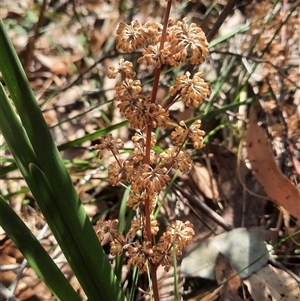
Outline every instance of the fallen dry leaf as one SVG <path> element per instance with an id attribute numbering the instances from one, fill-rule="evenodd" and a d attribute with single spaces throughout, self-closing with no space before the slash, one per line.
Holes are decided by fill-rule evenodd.
<path id="1" fill-rule="evenodd" d="M 181 274 L 188 277 L 199 277 L 214 280 L 215 276 L 214 270 L 217 257 L 220 252 L 226 256 L 234 268 L 238 271 L 241 278 L 246 278 L 254 272 L 262 268 L 268 262 L 268 251 L 264 242 L 269 236 L 270 232 L 261 227 L 254 227 L 249 229 L 243 228 L 238 228 L 210 238 L 201 243 L 191 252 L 187 256 L 183 258 L 181 265 Z"/>
<path id="2" fill-rule="evenodd" d="M 214 289 L 204 294 L 203 293 L 196 296 L 192 298 L 188 299 L 188 301 L 215 301 L 219 300 L 219 293 L 221 289 L 221 287 L 219 287 Z"/>
<path id="3" fill-rule="evenodd" d="M 40 53 L 36 53 L 35 56 L 42 65 L 48 69 L 54 74 L 58 75 L 62 75 L 66 76 L 67 74 L 71 73 L 71 69 L 72 63 L 80 60 L 81 59 L 81 55 L 76 55 L 70 56 L 72 55 L 66 55 L 65 57 L 57 56 L 47 56 Z"/>
<path id="4" fill-rule="evenodd" d="M 265 215 L 265 206 L 266 202 L 265 197 L 265 192 L 251 171 L 237 155 L 222 145 L 212 144 L 208 144 L 209 153 L 214 154 L 211 158 L 212 166 L 216 166 L 218 180 L 219 192 L 225 204 L 222 216 L 233 228 L 244 227 L 248 228 L 259 225 L 258 217 Z"/>
<path id="5" fill-rule="evenodd" d="M 250 276 L 247 280 L 244 281 L 247 285 L 251 294 L 255 300 L 264 301 L 294 301 L 299 300 L 300 292 L 299 287 L 296 280 L 292 278 L 289 274 L 282 270 L 274 267 L 270 265 L 263 268 Z"/>
<path id="6" fill-rule="evenodd" d="M 206 197 L 213 200 L 220 200 L 216 179 L 212 177 L 207 168 L 207 167 L 203 166 L 199 163 L 196 162 L 192 167 L 192 169 L 189 175 L 189 177 L 190 181 L 194 182 L 194 184 L 205 196 Z"/>
<path id="7" fill-rule="evenodd" d="M 221 253 L 219 253 L 216 260 L 215 273 L 216 279 L 218 284 L 222 286 L 220 292 L 220 301 L 232 301 L 230 300 L 241 301 L 252 300 L 249 295 L 249 292 L 243 287 L 243 283 L 237 272 L 231 265 L 228 259 Z M 246 296 L 240 296 L 244 292 Z"/>
<path id="8" fill-rule="evenodd" d="M 257 179 L 263 187 L 268 196 L 279 206 L 283 207 L 292 215 L 298 219 L 300 219 L 300 196 L 299 192 L 296 188 L 280 171 L 277 166 L 263 130 L 258 126 L 255 115 L 255 111 L 253 110 L 250 117 L 249 125 L 246 137 L 248 155 L 253 171 Z"/>

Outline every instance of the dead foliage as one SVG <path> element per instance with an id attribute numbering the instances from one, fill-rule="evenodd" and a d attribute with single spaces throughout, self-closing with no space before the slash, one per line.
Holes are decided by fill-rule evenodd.
<path id="1" fill-rule="evenodd" d="M 241 228 L 252 229 L 258 227 L 270 229 L 272 234 L 264 240 L 272 250 L 270 260 L 244 279 L 225 254 L 218 252 L 212 267 L 215 279 L 194 277 L 180 274 L 180 264 L 168 272 L 158 270 L 159 287 L 162 300 L 174 300 L 174 273 L 178 274 L 178 300 L 199 300 L 288 301 L 299 300 L 300 259 L 299 255 L 300 205 L 299 185 L 300 173 L 300 126 L 299 19 L 300 12 L 299 1 L 281 1 L 274 7 L 273 2 L 267 0 L 237 7 L 227 13 L 225 22 L 214 38 L 222 40 L 211 47 L 211 56 L 201 71 L 205 72 L 213 87 L 212 96 L 205 105 L 193 110 L 179 106 L 170 115 L 175 120 L 189 119 L 195 116 L 205 117 L 202 123 L 208 137 L 205 148 L 193 154 L 195 164 L 191 173 L 174 179 L 167 192 L 161 192 L 163 202 L 159 212 L 161 226 L 175 219 L 189 220 L 193 223 L 196 236 L 185 254 L 187 259 L 192 250 L 227 231 Z M 119 208 L 124 192 L 122 187 L 113 188 L 108 184 L 106 167 L 111 160 L 108 156 L 100 163 L 92 146 L 99 142 L 98 137 L 90 136 L 98 130 L 123 122 L 123 118 L 115 109 L 113 87 L 115 83 L 107 79 L 108 67 L 116 62 L 119 55 L 114 44 L 116 26 L 121 21 L 130 22 L 132 18 L 142 22 L 161 20 L 164 12 L 165 1 L 51 1 L 38 4 L 31 0 L 8 1 L 2 0 L 1 16 L 22 63 L 54 139 L 59 147 L 75 186 L 91 220 L 119 218 Z M 2 230 L 0 252 L 2 293 L 13 287 L 13 295 L 21 301 L 55 300 L 48 288 L 38 278 L 4 232 Z M 17 169 L 3 175 L 0 181 L 1 193 L 37 237 L 45 226 L 44 219 Z M 210 1 L 204 0 L 175 6 L 174 17 L 185 16 L 202 27 L 207 35 L 219 21 L 219 11 L 226 9 L 226 1 Z M 85 296 L 51 233 L 48 229 L 41 239 L 41 244 L 52 256 L 84 301 Z M 148 279 L 142 275 L 137 283 L 134 300 L 150 300 Z M 132 270 L 127 267 L 125 257 L 122 272 L 122 284 L 127 295 L 132 290 Z M 139 78 L 151 80 L 153 71 L 142 64 L 137 67 Z M 131 129 L 121 125 L 111 134 L 128 140 Z M 157 98 L 162 104 L 167 98 L 167 88 L 161 85 Z M 8 149 L 2 152 L 3 167 L 12 158 Z M 250 26 L 225 38 L 228 33 L 248 22 Z M 174 80 L 172 71 L 165 75 L 166 86 Z M 137 63 L 133 52 L 127 59 Z M 288 240 L 280 240 L 294 233 L 299 233 Z M 245 101 L 235 108 L 227 105 Z M 146 84 L 146 90 L 151 94 L 151 84 Z M 103 245 L 108 254 L 108 244 L 104 240 Z M 129 143 L 125 146 L 130 150 L 133 146 Z M 160 135 L 168 134 L 170 129 Z"/>

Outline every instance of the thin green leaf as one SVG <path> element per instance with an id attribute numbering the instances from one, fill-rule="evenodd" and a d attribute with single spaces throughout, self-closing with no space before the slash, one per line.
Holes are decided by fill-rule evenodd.
<path id="1" fill-rule="evenodd" d="M 131 186 L 125 188 L 125 190 L 121 201 L 121 205 L 119 210 L 119 214 L 118 221 L 119 221 L 118 226 L 118 231 L 122 233 L 123 233 L 125 229 L 125 224 L 128 228 L 128 225 L 131 225 L 131 219 L 133 218 L 135 211 L 131 210 L 130 212 L 130 216 L 126 216 L 127 207 L 126 203 L 129 195 L 130 194 Z M 123 266 L 123 261 L 124 255 L 120 256 L 116 256 L 115 274 L 117 275 L 118 279 L 121 279 L 122 268 Z M 125 233 L 127 233 L 128 229 L 127 230 Z"/>
<path id="2" fill-rule="evenodd" d="M 85 142 L 90 141 L 94 139 L 96 139 L 111 132 L 111 131 L 122 128 L 122 127 L 130 125 L 128 124 L 130 123 L 126 120 L 114 125 L 112 125 L 106 128 L 97 130 L 93 133 L 86 135 L 85 136 L 66 143 L 60 145 L 58 148 L 61 151 L 80 145 Z"/>
<path id="3" fill-rule="evenodd" d="M 38 164 L 38 162 L 33 149 L 24 129 L 21 124 L 19 119 L 14 110 L 7 96 L 1 83 L 0 84 L 0 100 L 1 108 L 0 129 L 12 154 L 13 155 L 18 166 L 28 184 L 30 185 L 30 176 L 28 170 L 28 162 L 30 162 Z"/>
<path id="4" fill-rule="evenodd" d="M 214 109 L 204 114 L 198 115 L 186 121 L 186 124 L 189 125 L 197 119 L 199 119 L 203 121 L 206 120 L 217 117 L 218 115 L 226 113 L 227 111 L 231 111 L 236 108 L 237 108 L 242 105 L 244 105 L 251 104 L 254 100 L 254 98 L 249 98 L 243 102 L 237 102 L 222 106 L 221 108 Z"/>
<path id="5" fill-rule="evenodd" d="M 39 107 L 31 90 L 24 72 L 16 54 L 6 33 L 2 21 L 0 23 L 0 43 L 2 48 L 0 64 L 0 70 L 10 93 L 10 95 L 18 112 L 36 158 L 31 161 L 23 155 L 24 150 L 14 146 L 12 150 L 16 160 L 22 161 L 24 175 L 27 182 L 33 190 L 35 186 L 28 176 L 28 169 L 29 163 L 33 162 L 44 174 L 53 196 L 53 205 L 60 209 L 60 215 L 64 219 L 56 222 L 61 224 L 60 228 L 68 227 L 64 231 L 69 232 L 76 243 L 79 254 L 74 255 L 75 259 L 78 258 L 78 265 L 83 267 L 87 270 L 83 273 L 89 276 L 89 286 L 84 288 L 87 295 L 91 301 L 98 300 L 125 300 L 125 297 L 121 289 L 118 281 L 99 243 L 83 206 L 77 194 L 54 142 L 50 134 Z M 13 144 L 14 137 L 9 137 L 9 135 L 5 135 L 6 141 L 10 140 Z M 57 237 L 58 243 L 63 243 L 61 239 L 63 233 L 59 233 L 62 235 Z M 76 278 L 81 279 L 80 275 L 81 271 L 77 271 Z M 32 193 L 39 195 L 36 190 Z M 27 161 L 27 165 L 23 163 Z"/>
<path id="6" fill-rule="evenodd" d="M 93 275 L 90 275 L 89 269 L 85 265 L 85 259 L 84 259 L 77 243 L 73 237 L 72 231 L 66 224 L 68 221 L 61 211 L 56 202 L 50 186 L 43 172 L 34 164 L 30 164 L 29 168 L 33 180 L 36 186 L 38 191 L 35 196 L 36 200 L 48 223 L 59 243 L 59 244 L 69 263 L 85 291 L 95 298 L 99 294 L 97 286 L 90 286 L 90 282 L 94 279 Z M 99 254 L 99 259 L 102 258 L 107 259 L 105 254 L 102 250 L 102 254 Z M 101 300 L 105 300 L 103 297 Z"/>
<path id="7" fill-rule="evenodd" d="M 30 265 L 35 271 L 40 278 L 49 288 L 58 299 L 64 301 L 69 300 L 80 301 L 80 299 L 68 281 L 64 276 L 47 252 L 44 249 L 33 234 L 19 217 L 10 207 L 0 195 L 0 224 L 19 250 L 20 250 Z"/>
<path id="8" fill-rule="evenodd" d="M 249 24 L 244 24 L 235 28 L 231 31 L 230 32 L 211 41 L 209 45 L 209 48 L 211 48 L 217 45 L 218 44 L 223 42 L 234 36 L 238 33 L 247 32 L 245 31 L 249 30 L 250 26 Z"/>
<path id="9" fill-rule="evenodd" d="M 0 178 L 2 178 L 10 172 L 16 170 L 17 168 L 17 166 L 15 162 L 8 165 L 2 166 L 0 168 Z"/>

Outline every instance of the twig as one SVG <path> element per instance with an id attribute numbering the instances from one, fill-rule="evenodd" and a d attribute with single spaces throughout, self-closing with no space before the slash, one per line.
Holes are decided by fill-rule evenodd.
<path id="1" fill-rule="evenodd" d="M 32 60 L 34 48 L 34 45 L 40 34 L 39 30 L 42 24 L 44 18 L 44 14 L 46 10 L 47 2 L 47 0 L 43 0 L 43 1 L 42 5 L 40 9 L 38 22 L 36 23 L 34 31 L 34 35 L 30 38 L 29 37 L 29 42 L 26 51 L 25 61 L 24 68 L 26 74 L 28 77 L 29 72 L 29 68 Z"/>
<path id="2" fill-rule="evenodd" d="M 210 42 L 217 32 L 224 22 L 227 17 L 232 11 L 234 7 L 235 7 L 239 0 L 229 0 L 227 4 L 223 10 L 214 24 L 213 27 L 208 34 L 207 37 L 208 42 Z"/>
<path id="3" fill-rule="evenodd" d="M 270 263 L 275 267 L 280 269 L 286 272 L 287 273 L 299 283 L 300 283 L 300 277 L 298 276 L 278 261 L 271 257 L 269 259 L 269 263 Z"/>
<path id="4" fill-rule="evenodd" d="M 6 300 L 11 301 L 20 301 L 15 295 L 0 282 L 0 294 L 6 298 Z"/>
<path id="5" fill-rule="evenodd" d="M 167 2 L 167 5 L 165 13 L 164 20 L 163 28 L 160 43 L 160 50 L 162 50 L 166 39 L 168 23 L 172 2 L 172 0 Z M 152 245 L 151 225 L 150 216 L 150 201 L 149 196 L 145 202 L 145 213 L 146 227 L 147 241 Z M 151 278 L 152 282 L 152 287 L 155 301 L 159 301 L 160 300 L 159 296 L 159 292 L 157 276 L 157 267 L 151 264 L 150 269 Z M 144 163 L 150 165 L 151 159 L 150 161 L 151 153 L 150 155 L 151 149 L 151 137 L 153 128 L 152 125 L 148 125 L 147 129 L 146 138 L 146 148 L 145 152 Z M 153 86 L 152 87 L 151 102 L 154 103 L 156 102 L 157 93 L 159 85 L 159 81 L 161 72 L 161 67 L 155 69 Z"/>
<path id="6" fill-rule="evenodd" d="M 100 63 L 109 58 L 113 58 L 117 56 L 117 54 L 118 53 L 114 52 L 112 54 L 99 58 L 98 60 L 84 71 L 73 81 L 64 87 L 63 87 L 57 92 L 59 93 L 63 92 L 67 90 L 78 83 L 83 77 L 83 76 L 91 71 Z"/>
<path id="7" fill-rule="evenodd" d="M 271 65 L 274 69 L 276 69 L 281 76 L 288 81 L 294 86 L 298 89 L 300 89 L 300 86 L 295 82 L 289 79 L 288 76 L 283 73 L 280 67 L 277 66 L 268 60 L 263 59 L 258 57 L 247 55 L 240 54 L 231 52 L 229 51 L 225 51 L 213 50 L 209 52 L 211 53 L 215 53 L 220 54 L 233 56 L 241 58 L 245 58 L 255 62 L 258 63 L 263 63 Z"/>
<path id="8" fill-rule="evenodd" d="M 175 188 L 186 198 L 190 201 L 196 206 L 204 213 L 206 214 L 218 224 L 226 230 L 229 231 L 233 229 L 232 226 L 227 223 L 222 216 L 221 216 L 214 211 L 203 202 L 199 201 L 197 198 L 192 195 L 188 193 L 182 188 L 179 185 L 175 184 Z"/>

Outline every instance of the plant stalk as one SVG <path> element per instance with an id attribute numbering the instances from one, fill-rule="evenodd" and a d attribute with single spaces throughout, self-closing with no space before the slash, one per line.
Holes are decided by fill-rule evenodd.
<path id="1" fill-rule="evenodd" d="M 151 229 L 150 210 L 150 202 L 149 198 L 146 199 L 144 212 L 146 221 L 146 241 L 152 245 Z M 160 44 L 160 52 L 163 48 L 166 40 L 166 36 L 168 24 L 172 2 L 172 0 L 167 2 L 167 6 L 165 15 L 161 39 Z M 160 301 L 159 295 L 157 277 L 157 269 L 154 265 L 150 263 L 151 268 L 150 269 L 153 293 L 155 301 Z M 146 151 L 144 159 L 144 164 L 150 165 L 151 140 L 151 134 L 153 129 L 153 125 L 148 125 L 146 135 Z M 161 66 L 155 69 L 153 86 L 152 91 L 151 98 L 151 102 L 155 104 L 158 89 L 160 76 L 161 72 Z"/>

